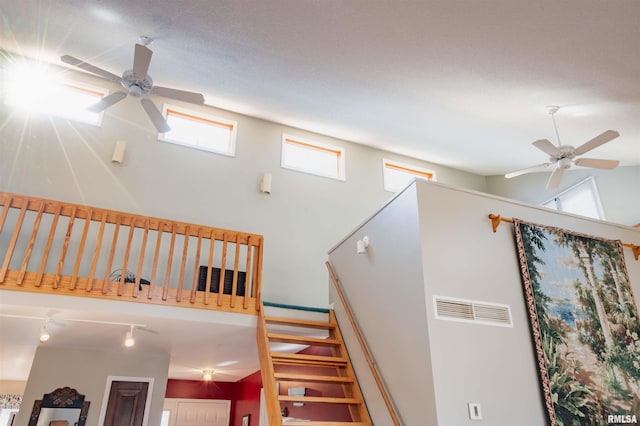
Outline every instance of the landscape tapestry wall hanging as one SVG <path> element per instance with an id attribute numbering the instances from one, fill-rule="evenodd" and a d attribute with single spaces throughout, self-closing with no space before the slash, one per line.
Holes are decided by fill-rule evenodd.
<path id="1" fill-rule="evenodd" d="M 640 419 L 640 323 L 627 272 L 621 242 L 601 239 L 556 228 L 537 225 L 514 219 L 516 240 L 526 300 L 544 398 L 551 426 L 586 425 L 598 426 L 616 423 L 637 423 Z"/>

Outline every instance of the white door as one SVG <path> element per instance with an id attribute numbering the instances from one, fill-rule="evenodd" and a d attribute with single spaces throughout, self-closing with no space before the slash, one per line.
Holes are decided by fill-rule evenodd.
<path id="1" fill-rule="evenodd" d="M 169 423 L 170 426 L 229 426 L 230 408 L 230 401 L 226 400 L 216 400 L 178 399 L 166 398 L 164 405 L 164 409 L 171 412 Z"/>

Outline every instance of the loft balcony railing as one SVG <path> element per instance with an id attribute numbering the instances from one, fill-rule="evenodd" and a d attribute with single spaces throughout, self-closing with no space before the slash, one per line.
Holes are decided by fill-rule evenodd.
<path id="1" fill-rule="evenodd" d="M 69 203 L 0 192 L 0 289 L 54 294 L 238 312 L 255 314 L 260 307 L 263 237 L 259 235 Z"/>

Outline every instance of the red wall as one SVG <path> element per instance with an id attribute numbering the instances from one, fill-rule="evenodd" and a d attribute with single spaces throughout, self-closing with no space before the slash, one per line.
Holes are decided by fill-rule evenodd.
<path id="1" fill-rule="evenodd" d="M 305 403 L 303 407 L 294 407 L 293 403 L 285 402 L 280 405 L 287 408 L 287 416 L 296 418 L 340 422 L 351 422 L 351 416 L 347 404 L 334 404 L 330 405 Z M 287 395 L 289 387 L 295 387 L 306 386 L 306 396 L 343 397 L 344 393 L 341 385 L 316 383 L 311 383 L 303 384 L 292 382 L 280 382 L 280 394 Z M 288 371 L 303 374 L 316 374 L 327 375 L 331 374 L 330 369 L 320 368 L 279 365 L 277 371 Z M 330 349 L 325 347 L 313 346 L 305 349 L 299 352 L 305 354 L 327 356 L 331 355 Z"/>
<path id="2" fill-rule="evenodd" d="M 242 416 L 246 414 L 250 414 L 250 426 L 258 426 L 259 415 L 260 390 L 262 387 L 262 382 L 260 372 L 259 371 L 244 378 L 237 382 L 226 382 L 187 380 L 169 379 L 167 383 L 165 398 L 213 399 L 231 400 L 230 426 L 241 426 Z"/>
<path id="3" fill-rule="evenodd" d="M 232 419 L 231 426 L 241 426 L 242 418 L 245 414 L 250 414 L 250 426 L 258 426 L 259 422 L 260 398 L 260 393 L 262 386 L 261 372 L 258 371 L 237 382 L 236 393 L 236 402 L 235 409 L 232 413 Z"/>
<path id="4" fill-rule="evenodd" d="M 231 400 L 230 426 L 241 426 L 242 418 L 245 414 L 250 414 L 250 426 L 259 426 L 260 392 L 262 385 L 261 372 L 258 371 L 236 382 L 227 382 L 183 380 L 169 379 L 167 385 L 165 398 L 217 399 Z M 342 404 L 329 408 L 320 404 L 306 404 L 302 407 L 295 407 L 290 403 L 282 403 L 282 407 L 287 407 L 288 416 L 306 419 L 321 419 L 327 421 L 351 421 L 351 417 L 347 406 Z M 311 396 L 343 396 L 342 390 L 339 385 L 307 384 L 306 395 Z M 329 349 L 321 347 L 310 347 L 300 352 L 303 353 L 321 355 L 330 355 Z M 297 373 L 319 374 L 313 367 L 295 367 Z M 287 388 L 300 384 L 282 382 L 280 393 L 287 394 Z M 294 367 L 281 366 L 286 369 Z M 329 374 L 324 370 L 322 374 Z"/>
<path id="5" fill-rule="evenodd" d="M 202 399 L 224 399 L 233 401 L 235 394 L 236 383 L 230 382 L 203 381 L 191 380 L 185 380 L 169 379 L 167 383 L 165 398 L 179 398 Z"/>

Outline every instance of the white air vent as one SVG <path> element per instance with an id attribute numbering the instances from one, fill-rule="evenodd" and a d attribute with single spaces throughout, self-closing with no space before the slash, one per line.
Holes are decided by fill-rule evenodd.
<path id="1" fill-rule="evenodd" d="M 511 316 L 510 307 L 506 305 L 468 300 L 438 296 L 434 296 L 435 315 L 436 319 L 457 321 L 470 322 L 481 324 L 512 327 L 513 325 Z"/>

